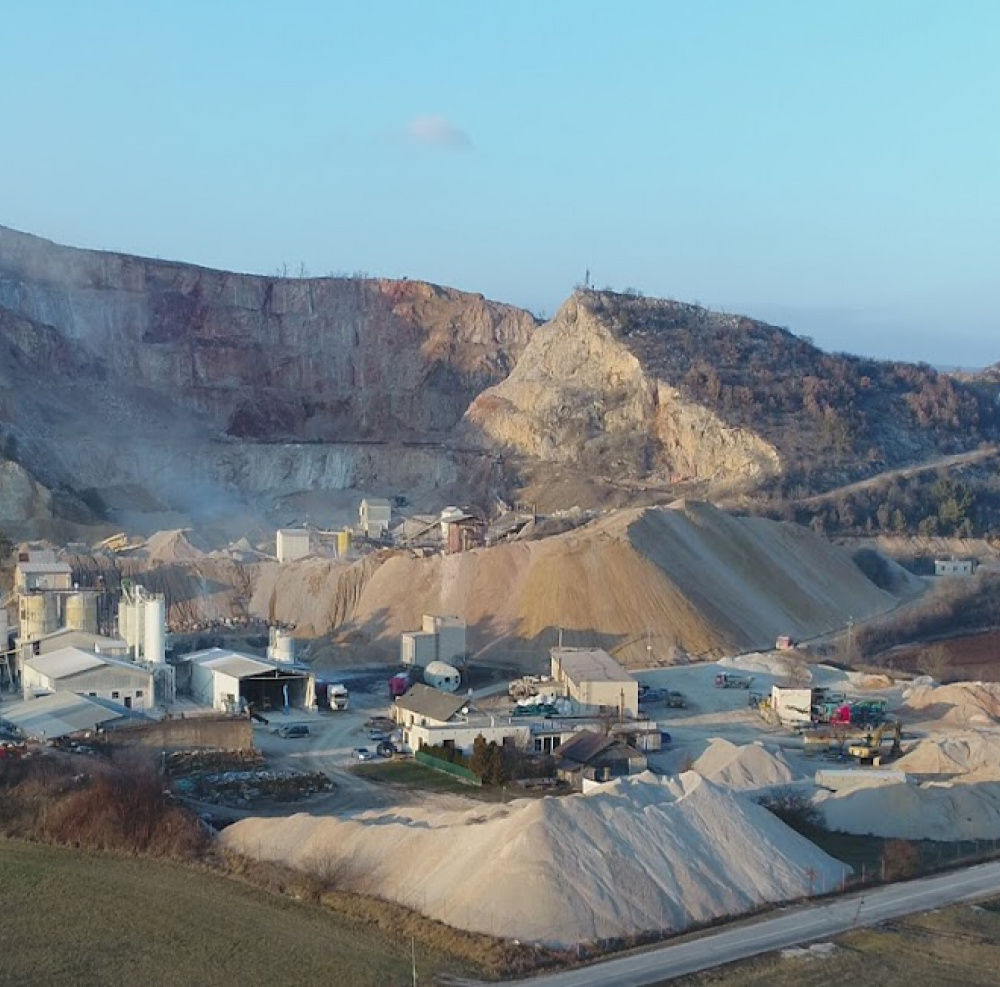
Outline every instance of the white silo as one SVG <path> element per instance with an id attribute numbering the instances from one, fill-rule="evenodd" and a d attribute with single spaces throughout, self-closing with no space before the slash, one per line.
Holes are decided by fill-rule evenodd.
<path id="1" fill-rule="evenodd" d="M 162 595 L 156 595 L 139 602 L 144 611 L 144 661 L 162 665 L 166 660 L 165 655 L 166 616 L 165 599 Z"/>
<path id="2" fill-rule="evenodd" d="M 65 603 L 64 623 L 66 628 L 93 633 L 97 633 L 97 595 L 92 592 L 81 591 L 67 596 Z"/>
<path id="3" fill-rule="evenodd" d="M 273 626 L 270 630 L 270 640 L 267 652 L 267 657 L 274 661 L 290 664 L 295 662 L 294 639 L 290 632 Z"/>

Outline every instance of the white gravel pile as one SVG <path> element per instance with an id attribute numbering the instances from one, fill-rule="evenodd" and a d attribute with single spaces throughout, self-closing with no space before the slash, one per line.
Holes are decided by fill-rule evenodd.
<path id="1" fill-rule="evenodd" d="M 786 785 L 795 780 L 794 772 L 782 754 L 769 752 L 760 742 L 739 746 L 723 738 L 713 738 L 705 752 L 690 765 L 692 770 L 714 782 L 727 788 L 739 790 L 751 790 Z"/>
<path id="2" fill-rule="evenodd" d="M 586 795 L 530 800 L 447 813 L 409 806 L 342 819 L 299 815 L 282 819 L 246 819 L 223 830 L 219 839 L 231 850 L 308 869 L 339 870 L 350 888 L 400 902 L 458 928 L 561 945 L 626 936 L 653 929 L 677 930 L 718 917 L 742 913 L 757 906 L 839 887 L 847 869 L 747 797 L 726 791 L 691 771 L 674 778 L 662 780 L 650 774 L 608 784 Z"/>
<path id="3" fill-rule="evenodd" d="M 909 774 L 928 775 L 940 774 L 965 776 L 974 773 L 977 778 L 1000 780 L 1000 758 L 998 752 L 1000 741 L 996 732 L 969 731 L 951 735 L 930 737 L 922 740 L 906 755 L 894 762 L 893 767 Z"/>
<path id="4" fill-rule="evenodd" d="M 905 705 L 902 711 L 904 716 L 923 721 L 936 721 L 949 726 L 976 727 L 992 727 L 1000 723 L 1000 683 L 970 682 L 960 682 L 942 686 L 917 685 L 904 693 Z"/>
<path id="5" fill-rule="evenodd" d="M 992 782 L 974 784 L 931 782 L 923 784 L 907 783 L 817 795 L 815 803 L 829 828 L 836 831 L 890 838 L 923 839 L 940 841 L 987 840 L 1000 839 L 1000 783 Z"/>

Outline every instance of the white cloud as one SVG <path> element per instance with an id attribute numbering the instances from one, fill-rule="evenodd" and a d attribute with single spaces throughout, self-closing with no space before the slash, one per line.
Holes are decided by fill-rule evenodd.
<path id="1" fill-rule="evenodd" d="M 411 143 L 420 145 L 453 149 L 471 149 L 473 145 L 469 135 L 462 129 L 441 115 L 422 115 L 411 120 L 406 128 L 406 138 Z"/>

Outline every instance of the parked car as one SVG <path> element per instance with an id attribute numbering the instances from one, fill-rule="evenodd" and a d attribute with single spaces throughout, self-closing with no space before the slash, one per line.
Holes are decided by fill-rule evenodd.
<path id="1" fill-rule="evenodd" d="M 279 737 L 291 739 L 306 737 L 310 735 L 310 731 L 308 725 L 304 724 L 287 724 L 277 728 L 276 732 Z"/>
<path id="2" fill-rule="evenodd" d="M 368 730 L 368 739 L 374 742 L 380 742 L 389 739 L 390 735 L 383 730 L 377 728 Z"/>
<path id="3" fill-rule="evenodd" d="M 361 747 L 353 749 L 353 756 L 360 761 L 366 761 L 374 759 L 375 755 L 372 751 L 365 747 Z"/>

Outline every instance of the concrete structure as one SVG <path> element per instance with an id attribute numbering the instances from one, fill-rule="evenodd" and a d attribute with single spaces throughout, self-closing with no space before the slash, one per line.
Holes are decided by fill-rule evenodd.
<path id="1" fill-rule="evenodd" d="M 553 648 L 550 653 L 552 678 L 555 684 L 562 687 L 563 693 L 590 713 L 616 715 L 622 718 L 639 718 L 638 681 L 603 649 L 571 648 Z"/>
<path id="2" fill-rule="evenodd" d="M 24 662 L 22 672 L 22 687 L 25 700 L 47 693 L 71 692 L 116 702 L 129 709 L 143 710 L 155 704 L 155 684 L 152 670 L 136 664 L 73 648 L 64 648 L 45 655 L 33 656 Z"/>
<path id="3" fill-rule="evenodd" d="M 315 675 L 309 668 L 292 663 L 281 662 L 220 648 L 215 648 L 185 656 L 180 661 L 190 666 L 190 688 L 192 696 L 199 702 L 219 710 L 235 711 L 250 705 L 262 710 L 282 708 L 286 705 L 296 708 L 310 708 L 316 703 Z"/>
<path id="4" fill-rule="evenodd" d="M 812 711 L 813 691 L 810 687 L 802 688 L 790 688 L 773 685 L 771 695 L 771 709 L 780 724 L 784 726 L 791 726 L 812 723 Z"/>
<path id="5" fill-rule="evenodd" d="M 18 593 L 29 593 L 37 591 L 60 590 L 64 591 L 72 589 L 72 570 L 68 564 L 54 561 L 33 561 L 29 560 L 20 560 L 15 567 L 15 588 Z"/>
<path id="6" fill-rule="evenodd" d="M 418 632 L 406 632 L 401 637 L 401 651 L 400 655 L 402 664 L 425 667 L 436 660 L 453 665 L 463 664 L 466 656 L 466 622 L 460 617 L 448 615 L 424 615 L 422 621 L 422 630 Z"/>
<path id="7" fill-rule="evenodd" d="M 18 603 L 19 621 L 19 639 L 22 643 L 35 640 L 59 629 L 59 615 L 58 598 L 54 593 L 42 592 L 20 594 Z"/>
<path id="8" fill-rule="evenodd" d="M 47 741 L 95 732 L 124 724 L 145 722 L 146 718 L 120 704 L 97 697 L 80 695 L 72 692 L 61 692 L 3 707 L 0 711 L 0 722 L 29 740 Z"/>
<path id="9" fill-rule="evenodd" d="M 935 576 L 970 576 L 974 573 L 975 564 L 973 560 L 939 559 L 935 559 L 934 563 L 935 571 Z"/>
<path id="10" fill-rule="evenodd" d="M 388 531 L 391 520 L 391 504 L 389 500 L 380 498 L 366 498 L 361 501 L 359 512 L 359 521 L 361 529 L 367 537 L 374 539 L 382 539 Z"/>
<path id="11" fill-rule="evenodd" d="M 75 591 L 65 597 L 63 623 L 67 629 L 87 632 L 97 634 L 97 593 L 93 591 Z"/>
<path id="12" fill-rule="evenodd" d="M 424 679 L 427 685 L 444 692 L 453 693 L 457 691 L 461 683 L 461 675 L 453 666 L 441 661 L 432 661 L 424 670 Z"/>
<path id="13" fill-rule="evenodd" d="M 418 751 L 421 745 L 453 747 L 465 753 L 470 753 L 477 737 L 482 736 L 485 740 L 523 749 L 531 749 L 532 737 L 530 724 L 510 717 L 489 716 L 478 713 L 469 704 L 467 697 L 446 694 L 424 685 L 416 684 L 405 695 L 397 698 L 391 709 L 392 720 L 402 729 L 404 749 Z"/>
<path id="14" fill-rule="evenodd" d="M 308 556 L 310 552 L 310 535 L 307 529 L 279 529 L 276 535 L 276 554 L 279 562 L 290 562 Z"/>

